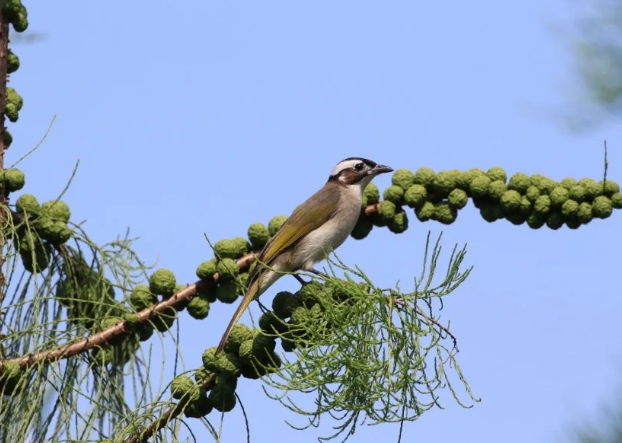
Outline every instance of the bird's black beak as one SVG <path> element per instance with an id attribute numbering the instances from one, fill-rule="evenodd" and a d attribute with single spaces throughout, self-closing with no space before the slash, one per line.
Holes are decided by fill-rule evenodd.
<path id="1" fill-rule="evenodd" d="M 370 175 L 371 174 L 376 175 L 384 173 L 392 172 L 394 170 L 390 167 L 379 164 L 369 170 Z"/>

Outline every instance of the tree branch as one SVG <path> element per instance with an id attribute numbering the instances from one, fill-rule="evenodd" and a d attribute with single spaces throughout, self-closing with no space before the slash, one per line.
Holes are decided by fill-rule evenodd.
<path id="1" fill-rule="evenodd" d="M 5 112 L 7 81 L 7 62 L 9 38 L 9 23 L 2 7 L 0 7 L 0 171 L 4 170 L 4 155 L 5 151 L 8 147 L 4 145 L 5 135 Z M 6 239 L 3 233 L 0 232 L 0 308 L 5 296 L 4 291 L 5 277 L 2 269 L 5 262 L 4 250 L 6 243 Z M 6 222 L 6 208 L 8 203 L 5 192 L 0 182 L 0 226 L 4 226 Z"/>
<path id="2" fill-rule="evenodd" d="M 6 363 L 17 363 L 22 368 L 33 366 L 43 361 L 51 362 L 67 358 L 84 352 L 107 343 L 112 339 L 118 336 L 130 333 L 133 329 L 133 325 L 126 321 L 121 321 L 113 326 L 91 335 L 77 342 L 68 344 L 49 350 L 14 358 L 5 359 L 0 362 L 0 373 Z M 204 281 L 197 281 L 165 300 L 137 313 L 139 322 L 145 322 L 181 302 L 190 300 L 199 292 L 205 293 L 213 289 L 213 283 Z M 241 271 L 247 269 L 255 259 L 254 253 L 250 253 L 237 260 L 237 264 Z M 379 204 L 369 205 L 364 211 L 368 216 L 378 211 Z M 217 272 L 214 276 L 214 281 L 218 282 L 219 276 Z"/>

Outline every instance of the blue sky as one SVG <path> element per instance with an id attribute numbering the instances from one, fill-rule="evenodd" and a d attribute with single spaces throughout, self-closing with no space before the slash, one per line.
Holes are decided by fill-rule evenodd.
<path id="1" fill-rule="evenodd" d="M 363 156 L 397 168 L 467 169 L 500 166 L 511 172 L 540 173 L 556 179 L 603 176 L 602 142 L 609 140 L 609 177 L 622 183 L 622 126 L 604 126 L 580 135 L 569 133 L 555 114 L 567 108 L 573 79 L 569 54 L 551 25 L 568 24 L 572 17 L 564 0 L 505 2 L 478 0 L 470 2 L 343 1 L 339 2 L 164 2 L 126 1 L 122 6 L 104 2 L 29 2 L 31 30 L 47 34 L 46 41 L 15 47 L 23 65 L 11 80 L 26 102 L 13 131 L 15 142 L 6 156 L 9 165 L 39 140 L 54 114 L 58 118 L 44 146 L 22 165 L 28 181 L 26 190 L 47 201 L 63 189 L 77 158 L 81 161 L 80 171 L 66 197 L 76 221 L 86 219 L 89 235 L 103 243 L 129 228 L 142 239 L 135 246 L 145 260 L 173 270 L 183 282 L 193 281 L 196 265 L 212 256 L 202 234 L 216 240 L 245 234 L 249 224 L 289 212 L 322 185 L 335 163 L 348 156 Z M 468 243 L 467 263 L 476 266 L 470 279 L 446 301 L 444 316 L 459 339 L 459 361 L 475 394 L 483 401 L 468 411 L 457 406 L 446 392 L 443 410 L 434 409 L 405 427 L 405 438 L 439 442 L 567 442 L 567 429 L 597 413 L 602 402 L 613 398 L 620 368 L 619 313 L 622 308 L 619 256 L 622 213 L 574 231 L 531 230 L 504 222 L 488 224 L 469 206 L 452 226 L 417 222 L 412 214 L 410 230 L 398 236 L 379 228 L 361 243 L 350 239 L 338 252 L 347 264 L 362 266 L 380 287 L 400 281 L 406 290 L 419 272 L 426 233 L 444 231 L 444 246 Z M 283 419 L 297 419 L 263 394 L 260 383 L 244 380 L 239 386 L 255 441 L 310 441 L 331 431 L 327 427 L 302 433 L 289 429 Z M 235 306 L 214 305 L 206 322 L 182 316 L 182 347 L 188 368 L 199 366 L 202 350 L 216 344 Z M 397 438 L 397 426 L 361 427 L 352 441 L 364 443 Z M 243 418 L 238 408 L 225 419 L 223 441 L 240 441 L 245 435 Z M 283 279 L 274 289 L 295 288 L 294 280 Z M 376 181 L 381 188 L 388 186 L 389 176 Z"/>

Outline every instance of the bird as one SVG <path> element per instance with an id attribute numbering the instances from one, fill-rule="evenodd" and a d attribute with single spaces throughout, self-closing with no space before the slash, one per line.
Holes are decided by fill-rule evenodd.
<path id="1" fill-rule="evenodd" d="M 249 277 L 247 289 L 220 341 L 215 354 L 222 351 L 234 326 L 253 300 L 261 295 L 285 273 L 292 273 L 301 270 L 318 273 L 313 267 L 326 258 L 327 254 L 341 246 L 353 230 L 360 216 L 364 191 L 367 186 L 377 175 L 394 171 L 391 167 L 385 166 L 365 158 L 351 157 L 343 160 L 334 167 L 325 185 L 303 203 L 297 206 L 275 234 L 266 244 L 257 257 L 257 264 Z"/>

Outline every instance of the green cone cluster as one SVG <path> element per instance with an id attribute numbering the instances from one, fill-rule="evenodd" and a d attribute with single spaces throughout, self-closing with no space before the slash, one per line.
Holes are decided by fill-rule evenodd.
<path id="1" fill-rule="evenodd" d="M 253 267 L 242 272 L 236 261 L 251 252 L 261 250 L 269 240 L 279 229 L 285 220 L 286 216 L 276 216 L 270 220 L 267 226 L 262 223 L 253 223 L 248 230 L 248 238 L 238 237 L 222 240 L 214 244 L 214 252 L 215 258 L 201 263 L 196 270 L 197 277 L 206 283 L 209 290 L 194 297 L 188 306 L 188 314 L 197 319 L 203 319 L 208 316 L 210 303 L 218 301 L 228 304 L 235 303 L 239 297 L 245 293 L 250 273 Z M 219 276 L 215 279 L 215 275 Z"/>
<path id="2" fill-rule="evenodd" d="M 48 201 L 40 205 L 36 198 L 30 194 L 23 194 L 16 200 L 15 210 L 22 217 L 20 223 L 16 228 L 17 235 L 16 242 L 25 269 L 33 273 L 41 272 L 47 268 L 50 263 L 53 249 L 65 244 L 72 237 L 72 231 L 68 224 L 71 214 L 70 210 L 67 204 L 59 200 Z M 5 178 L 12 170 L 2 172 Z"/>
<path id="3" fill-rule="evenodd" d="M 485 172 L 477 168 L 466 171 L 453 170 L 436 172 L 423 166 L 414 173 L 406 169 L 396 170 L 392 178 L 392 185 L 385 189 L 382 202 L 378 188 L 372 183 L 365 189 L 361 217 L 352 234 L 355 239 L 365 238 L 374 226 L 385 226 L 395 233 L 402 233 L 409 227 L 405 206 L 413 209 L 418 220 L 423 222 L 431 220 L 446 224 L 456 221 L 459 211 L 465 207 L 470 199 L 479 210 L 483 219 L 489 222 L 505 219 L 516 225 L 525 223 L 535 230 L 545 225 L 552 229 L 558 229 L 565 224 L 568 228 L 575 229 L 595 218 L 608 218 L 613 210 L 622 208 L 622 195 L 618 184 L 610 180 L 598 182 L 587 177 L 578 181 L 568 177 L 559 183 L 538 173 L 530 176 L 518 172 L 508 179 L 506 172 L 500 167 L 494 167 Z M 365 209 L 379 203 L 377 210 L 366 216 Z"/>

